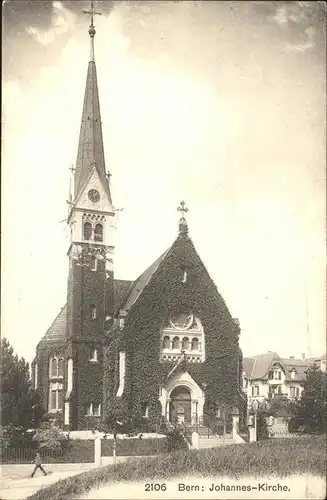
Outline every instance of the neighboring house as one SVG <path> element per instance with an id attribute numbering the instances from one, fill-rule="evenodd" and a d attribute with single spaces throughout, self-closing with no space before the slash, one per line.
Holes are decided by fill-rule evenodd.
<path id="1" fill-rule="evenodd" d="M 302 359 L 295 359 L 294 357 L 286 358 L 282 358 L 275 352 L 269 352 L 267 353 L 243 359 L 243 390 L 247 393 L 249 407 L 255 399 L 259 402 L 271 399 L 277 396 L 287 397 L 289 399 L 294 399 L 301 396 L 302 389 L 302 385 L 306 377 L 306 372 L 310 365 L 303 355 Z"/>
<path id="2" fill-rule="evenodd" d="M 309 363 L 312 365 L 314 365 L 323 372 L 326 372 L 326 352 L 323 356 L 317 357 L 312 357 L 308 359 Z"/>

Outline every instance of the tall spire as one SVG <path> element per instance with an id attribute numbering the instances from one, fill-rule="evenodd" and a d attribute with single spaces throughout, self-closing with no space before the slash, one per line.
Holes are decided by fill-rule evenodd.
<path id="1" fill-rule="evenodd" d="M 96 67 L 94 56 L 94 37 L 96 32 L 94 25 L 94 15 L 100 15 L 100 13 L 94 11 L 94 2 L 91 0 L 91 7 L 89 11 L 82 11 L 90 16 L 90 25 L 88 30 L 90 38 L 90 59 L 88 65 L 84 100 L 76 164 L 74 184 L 74 195 L 75 201 L 88 178 L 91 171 L 95 166 L 104 188 L 109 198 L 110 203 L 112 202 L 111 197 L 108 179 L 106 172 L 100 111 Z"/>

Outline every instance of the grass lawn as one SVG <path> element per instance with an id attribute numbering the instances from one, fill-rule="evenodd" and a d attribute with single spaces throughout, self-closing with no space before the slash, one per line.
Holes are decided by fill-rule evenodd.
<path id="1" fill-rule="evenodd" d="M 189 475 L 206 477 L 227 476 L 234 479 L 247 475 L 262 477 L 269 475 L 276 475 L 280 477 L 285 477 L 295 474 L 311 474 L 325 477 L 326 465 L 326 435 L 323 436 L 311 436 L 288 439 L 278 439 L 240 445 L 231 445 L 224 447 L 203 450 L 181 451 L 152 458 L 132 459 L 125 463 L 104 467 L 65 479 L 46 488 L 29 497 L 30 500 L 65 500 L 82 496 L 92 488 L 109 482 L 120 481 L 139 481 L 143 480 L 180 478 Z"/>

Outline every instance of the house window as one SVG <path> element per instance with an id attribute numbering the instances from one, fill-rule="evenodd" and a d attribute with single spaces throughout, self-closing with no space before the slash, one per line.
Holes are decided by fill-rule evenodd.
<path id="1" fill-rule="evenodd" d="M 101 416 L 101 404 L 99 403 L 89 403 L 85 405 L 85 416 L 89 417 L 96 416 L 98 417 Z"/>
<path id="2" fill-rule="evenodd" d="M 180 344 L 179 339 L 178 337 L 174 337 L 173 340 L 172 345 L 172 349 L 178 349 L 180 348 Z"/>
<path id="3" fill-rule="evenodd" d="M 295 387 L 294 386 L 290 387 L 290 397 L 299 397 L 299 393 L 300 393 L 299 387 Z"/>
<path id="4" fill-rule="evenodd" d="M 64 375 L 64 362 L 63 358 L 59 358 L 58 361 L 58 377 L 63 377 Z"/>
<path id="5" fill-rule="evenodd" d="M 184 350 L 188 350 L 189 348 L 189 339 L 186 337 L 184 337 L 182 341 L 182 349 Z"/>
<path id="6" fill-rule="evenodd" d="M 199 350 L 199 340 L 197 338 L 193 338 L 192 341 L 191 345 L 191 349 L 192 351 L 195 350 Z"/>
<path id="7" fill-rule="evenodd" d="M 50 367 L 49 372 L 50 379 L 53 378 L 63 378 L 64 374 L 64 359 L 61 357 L 57 358 L 59 357 L 54 356 L 54 357 L 50 359 Z"/>
<path id="8" fill-rule="evenodd" d="M 72 391 L 73 383 L 73 362 L 72 358 L 69 358 L 67 361 L 67 392 L 70 391 Z"/>
<path id="9" fill-rule="evenodd" d="M 96 319 L 97 315 L 97 310 L 95 305 L 91 305 L 90 308 L 90 314 L 92 319 Z"/>
<path id="10" fill-rule="evenodd" d="M 125 353 L 124 351 L 120 351 L 119 354 L 119 365 L 118 369 L 119 375 L 119 385 L 117 393 L 117 397 L 123 396 L 122 395 L 124 390 L 125 376 Z"/>
<path id="11" fill-rule="evenodd" d="M 170 340 L 169 336 L 165 336 L 163 339 L 163 349 L 169 349 L 170 347 Z"/>
<path id="12" fill-rule="evenodd" d="M 90 361 L 93 362 L 98 362 L 98 350 L 96 349 L 91 349 L 90 356 Z"/>
<path id="13" fill-rule="evenodd" d="M 98 242 L 102 242 L 103 240 L 103 228 L 102 224 L 98 224 L 100 223 L 96 224 L 94 232 L 94 240 Z"/>
<path id="14" fill-rule="evenodd" d="M 92 403 L 90 403 L 85 405 L 85 415 L 88 416 L 92 416 L 93 414 L 93 407 Z"/>
<path id="15" fill-rule="evenodd" d="M 90 240 L 92 235 L 92 226 L 90 222 L 85 222 L 83 226 L 83 239 L 86 240 Z"/>
<path id="16" fill-rule="evenodd" d="M 274 373 L 272 370 L 268 372 L 268 376 L 269 380 L 272 380 L 273 378 L 273 373 Z"/>
<path id="17" fill-rule="evenodd" d="M 282 388 L 279 384 L 279 386 L 277 386 L 277 392 L 280 396 L 282 393 Z"/>
<path id="18" fill-rule="evenodd" d="M 98 262 L 96 258 L 95 257 L 91 257 L 90 263 L 90 267 L 91 271 L 96 271 L 97 269 L 97 262 Z"/>
<path id="19" fill-rule="evenodd" d="M 296 375 L 295 369 L 292 369 L 290 373 L 291 379 L 295 379 L 295 375 Z"/>
<path id="20" fill-rule="evenodd" d="M 58 363 L 57 358 L 52 358 L 50 362 L 50 377 L 56 377 L 57 375 Z"/>
<path id="21" fill-rule="evenodd" d="M 148 403 L 142 403 L 141 408 L 142 417 L 144 418 L 148 418 L 149 416 L 149 408 Z"/>
<path id="22" fill-rule="evenodd" d="M 259 396 L 259 387 L 258 385 L 254 385 L 253 387 L 252 385 L 252 396 Z"/>
<path id="23" fill-rule="evenodd" d="M 49 411 L 51 412 L 62 411 L 63 403 L 63 384 L 58 382 L 50 382 L 49 395 Z"/>

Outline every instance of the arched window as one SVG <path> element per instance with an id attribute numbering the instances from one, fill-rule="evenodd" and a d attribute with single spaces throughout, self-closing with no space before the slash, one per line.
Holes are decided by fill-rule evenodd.
<path id="1" fill-rule="evenodd" d="M 165 336 L 163 339 L 163 349 L 169 349 L 170 347 L 170 340 L 169 336 Z"/>
<path id="2" fill-rule="evenodd" d="M 184 337 L 182 343 L 182 349 L 184 350 L 188 350 L 189 348 L 189 341 L 188 337 Z"/>
<path id="3" fill-rule="evenodd" d="M 197 338 L 193 338 L 192 341 L 191 346 L 191 350 L 199 350 L 199 340 Z"/>
<path id="4" fill-rule="evenodd" d="M 91 257 L 90 262 L 90 267 L 91 271 L 96 271 L 97 269 L 97 261 L 96 257 Z"/>
<path id="5" fill-rule="evenodd" d="M 85 222 L 83 226 L 83 239 L 86 240 L 90 240 L 92 235 L 92 226 L 90 222 Z"/>
<path id="6" fill-rule="evenodd" d="M 64 362 L 63 358 L 60 358 L 58 361 L 58 375 L 59 377 L 63 377 L 64 373 Z"/>
<path id="7" fill-rule="evenodd" d="M 64 375 L 64 360 L 62 357 L 58 357 L 58 355 L 54 355 L 50 360 L 49 367 L 49 373 L 50 379 L 56 378 L 60 377 L 61 379 Z"/>
<path id="8" fill-rule="evenodd" d="M 96 224 L 94 232 L 94 240 L 100 242 L 104 241 L 103 240 L 103 228 L 102 224 L 98 223 L 99 224 Z"/>
<path id="9" fill-rule="evenodd" d="M 174 337 L 173 339 L 172 348 L 175 349 L 179 349 L 180 347 L 179 339 L 178 337 Z"/>
<path id="10" fill-rule="evenodd" d="M 57 358 L 52 358 L 50 362 L 50 376 L 53 377 L 57 377 L 57 375 L 58 363 Z"/>

